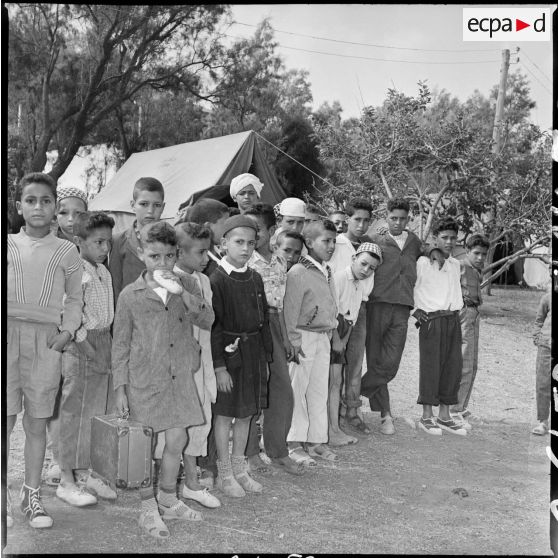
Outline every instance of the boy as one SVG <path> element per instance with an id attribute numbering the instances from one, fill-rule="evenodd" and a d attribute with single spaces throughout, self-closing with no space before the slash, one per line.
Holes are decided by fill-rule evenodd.
<path id="1" fill-rule="evenodd" d="M 433 230 L 435 246 L 443 255 L 444 264 L 422 255 L 417 262 L 417 280 L 414 289 L 414 298 L 416 309 L 413 314 L 419 328 L 419 395 L 417 403 L 423 406 L 423 415 L 417 425 L 428 434 L 441 435 L 442 429 L 451 433 L 464 436 L 468 432 L 451 418 L 449 411 L 450 406 L 457 404 L 462 367 L 460 311 L 463 306 L 461 290 L 459 261 L 451 257 L 458 236 L 458 225 L 453 218 L 446 218 L 441 220 Z M 439 405 L 440 409 L 437 419 L 434 418 L 432 407 Z"/>
<path id="2" fill-rule="evenodd" d="M 268 320 L 268 310 L 262 278 L 246 265 L 256 245 L 257 227 L 253 220 L 243 215 L 228 217 L 224 225 L 221 247 L 226 254 L 210 278 L 215 316 L 211 337 L 212 352 L 217 384 L 217 399 L 213 407 L 214 431 L 218 457 L 217 464 L 218 472 L 217 485 L 225 495 L 232 497 L 244 497 L 246 492 L 262 492 L 262 485 L 249 476 L 245 453 L 251 418 L 267 405 L 267 362 L 271 361 L 272 343 Z M 234 417 L 232 455 L 229 454 L 229 438 Z"/>
<path id="3" fill-rule="evenodd" d="M 346 426 L 359 434 L 369 434 L 370 430 L 357 412 L 362 403 L 360 395 L 361 391 L 362 365 L 364 356 L 366 336 L 366 303 L 374 284 L 374 277 L 370 276 L 362 281 L 362 299 L 358 315 L 352 317 L 353 325 L 347 344 L 344 388 L 345 419 Z M 369 238 L 365 236 L 370 225 L 373 207 L 369 200 L 362 198 L 351 198 L 346 205 L 347 221 L 347 232 L 337 236 L 334 254 L 329 263 L 334 273 L 342 272 L 350 266 L 354 255 L 362 242 L 367 242 Z"/>
<path id="4" fill-rule="evenodd" d="M 301 257 L 288 273 L 284 305 L 285 324 L 289 341 L 293 347 L 292 360 L 289 371 L 294 395 L 294 407 L 291 427 L 287 439 L 291 459 L 306 466 L 316 466 L 316 461 L 311 457 L 316 456 L 329 460 L 336 460 L 337 456 L 325 445 L 328 440 L 328 416 L 327 409 L 330 350 L 341 351 L 342 347 L 337 331 L 337 303 L 331 270 L 326 262 L 331 258 L 335 246 L 336 228 L 329 220 L 307 224 L 303 232 L 309 255 Z M 307 444 L 307 454 L 303 449 L 302 444 Z"/>
<path id="5" fill-rule="evenodd" d="M 208 251 L 209 260 L 204 272 L 209 277 L 216 268 L 222 256 L 219 250 L 219 246 L 222 236 L 222 228 L 224 223 L 229 216 L 229 209 L 224 203 L 209 198 L 205 198 L 198 201 L 188 209 L 184 218 L 179 220 L 176 225 L 186 222 L 190 222 L 199 224 L 209 228 L 211 232 L 211 245 Z"/>
<path id="6" fill-rule="evenodd" d="M 201 272 L 206 268 L 209 259 L 208 252 L 210 248 L 212 233 L 208 227 L 194 223 L 182 223 L 175 226 L 178 243 L 178 258 L 174 270 L 175 274 L 183 279 L 189 278 L 194 279 L 199 292 L 207 304 L 208 313 L 207 320 L 203 327 L 194 324 L 193 331 L 194 337 L 201 346 L 201 366 L 195 373 L 194 377 L 205 418 L 204 425 L 189 427 L 188 432 L 188 443 L 183 453 L 185 480 L 182 494 L 184 498 L 192 499 L 209 508 L 215 508 L 221 505 L 220 501 L 198 482 L 196 463 L 196 456 L 207 456 L 207 440 L 211 426 L 212 415 L 211 410 L 211 404 L 215 403 L 217 392 L 215 374 L 211 353 L 210 329 L 215 317 L 211 306 L 212 294 L 209 278 Z"/>
<path id="7" fill-rule="evenodd" d="M 133 191 L 133 198 L 130 204 L 137 218 L 131 227 L 114 238 L 113 245 L 109 258 L 109 270 L 112 276 L 115 304 L 124 287 L 136 280 L 146 267 L 138 253 L 141 246 L 140 236 L 142 228 L 148 224 L 159 220 L 165 207 L 163 186 L 159 180 L 151 177 L 142 177 L 135 183 Z"/>
<path id="8" fill-rule="evenodd" d="M 489 242 L 487 238 L 479 234 L 473 234 L 466 241 L 466 258 L 460 261 L 461 279 L 461 288 L 464 305 L 460 312 L 460 318 L 462 337 L 462 358 L 463 362 L 462 375 L 458 395 L 458 404 L 452 407 L 451 412 L 455 419 L 466 429 L 470 430 L 471 426 L 467 419 L 471 413 L 467 409 L 478 367 L 478 349 L 480 318 L 479 307 L 482 303 L 481 287 L 482 277 L 482 271 L 489 247 Z"/>
<path id="9" fill-rule="evenodd" d="M 290 230 L 278 229 L 270 240 L 270 244 L 274 252 L 284 258 L 287 264 L 287 271 L 289 271 L 292 266 L 298 262 L 304 247 L 304 238 L 300 233 Z"/>
<path id="10" fill-rule="evenodd" d="M 279 216 L 277 219 L 277 225 L 284 230 L 292 230 L 301 233 L 305 224 L 306 210 L 306 203 L 297 198 L 285 198 L 281 203 L 278 210 Z"/>
<path id="11" fill-rule="evenodd" d="M 374 277 L 374 286 L 368 301 L 366 311 L 366 347 L 367 371 L 361 380 L 361 394 L 369 398 L 371 410 L 381 412 L 381 433 L 391 435 L 395 433 L 391 411 L 388 384 L 397 374 L 406 340 L 409 315 L 414 305 L 413 290 L 416 280 L 416 262 L 422 252 L 421 241 L 414 233 L 404 230 L 409 220 L 409 203 L 403 198 L 394 198 L 387 201 L 387 215 L 388 233 L 371 235 L 371 241 L 380 246 L 383 256 L 383 262 Z"/>
<path id="12" fill-rule="evenodd" d="M 113 395 L 110 371 L 111 341 L 110 327 L 114 316 L 114 307 L 111 276 L 103 264 L 110 250 L 114 220 L 103 212 L 83 213 L 78 214 L 73 222 L 75 242 L 79 248 L 81 261 L 83 298 L 84 303 L 81 325 L 75 334 L 75 341 L 69 343 L 62 357 L 62 371 L 63 381 L 60 408 L 60 442 L 59 449 L 61 472 L 60 482 L 56 491 L 56 496 L 71 505 L 80 507 L 94 504 L 98 501 L 92 494 L 78 487 L 76 480 L 102 498 L 116 499 L 117 493 L 100 479 L 90 474 L 90 437 L 92 417 L 106 414 L 109 397 Z"/>
<path id="13" fill-rule="evenodd" d="M 537 347 L 536 372 L 536 390 L 537 416 L 538 424 L 533 428 L 532 433 L 536 435 L 544 435 L 548 433 L 549 429 L 548 421 L 549 417 L 551 398 L 551 327 L 552 323 L 551 318 L 551 303 L 550 284 L 547 291 L 541 298 L 538 308 L 533 330 L 533 336 L 534 342 Z"/>
<path id="14" fill-rule="evenodd" d="M 289 458 L 286 438 L 291 425 L 293 406 L 293 395 L 290 380 L 287 360 L 292 354 L 292 349 L 286 335 L 283 313 L 283 301 L 285 292 L 287 272 L 287 262 L 277 251 L 273 253 L 270 247 L 270 238 L 275 228 L 275 217 L 272 206 L 259 203 L 244 213 L 246 217 L 253 219 L 258 228 L 258 240 L 255 249 L 247 265 L 259 273 L 263 281 L 269 312 L 269 321 L 273 346 L 273 359 L 269 364 L 268 405 L 263 412 L 263 438 L 266 454 L 274 464 L 292 474 L 299 475 L 305 471 Z M 246 453 L 250 469 L 261 473 L 268 471 L 266 464 L 261 460 L 257 432 L 256 415 L 251 422 Z"/>
<path id="15" fill-rule="evenodd" d="M 240 214 L 243 214 L 254 205 L 254 203 L 258 202 L 264 185 L 257 177 L 249 173 L 244 173 L 232 179 L 230 186 L 230 196 L 235 203 L 236 201 Z"/>
<path id="16" fill-rule="evenodd" d="M 8 261 L 7 292 L 8 306 L 6 411 L 7 419 L 7 455 L 9 455 L 9 438 L 22 407 L 22 397 L 25 405 L 23 424 L 25 435 L 25 475 L 21 493 L 21 508 L 32 528 L 50 528 L 53 520 L 44 509 L 40 497 L 40 479 L 45 453 L 47 419 L 52 416 L 61 376 L 61 353 L 80 325 L 82 304 L 81 287 L 81 265 L 77 249 L 71 242 L 57 238 L 51 231 L 51 223 L 55 214 L 56 184 L 50 176 L 42 173 L 31 173 L 24 176 L 19 184 L 16 201 L 17 213 L 23 217 L 25 225 L 18 234 L 8 234 Z M 11 524 L 11 510 L 8 498 L 8 523 Z"/>
<path id="17" fill-rule="evenodd" d="M 136 280 L 124 288 L 117 303 L 113 332 L 112 363 L 116 411 L 125 415 L 129 411 L 130 418 L 152 427 L 155 434 L 164 431 L 165 441 L 159 476 L 159 490 L 156 496 L 152 486 L 139 489 L 141 501 L 140 528 L 154 538 L 166 538 L 170 533 L 161 519 L 202 520 L 201 514 L 185 505 L 176 495 L 176 484 L 182 453 L 187 441 L 187 427 L 203 424 L 205 420 L 193 376 L 200 366 L 200 346 L 193 337 L 190 306 L 193 298 L 184 289 L 180 295 L 171 293 L 155 281 L 156 272 L 172 272 L 176 259 L 176 232 L 167 222 L 148 223 L 142 229 L 138 253 L 146 268 Z"/>
<path id="18" fill-rule="evenodd" d="M 320 210 L 317 206 L 311 204 L 307 204 L 305 210 L 305 225 L 306 225 L 312 222 L 317 222 L 323 218 L 322 214 Z"/>
<path id="19" fill-rule="evenodd" d="M 363 301 L 365 281 L 372 276 L 382 261 L 381 249 L 375 244 L 366 242 L 361 244 L 352 258 L 351 264 L 346 268 L 334 273 L 334 280 L 336 289 L 338 310 L 338 332 L 344 347 L 350 339 L 354 325 L 359 316 Z M 328 410 L 329 416 L 329 446 L 340 446 L 357 442 L 357 439 L 342 432 L 339 427 L 339 403 L 342 378 L 343 365 L 347 366 L 347 360 L 345 350 L 340 353 L 331 352 L 330 380 Z M 362 344 L 362 352 L 364 349 L 364 338 Z M 360 385 L 359 390 L 354 393 L 360 394 Z"/>
<path id="20" fill-rule="evenodd" d="M 333 222 L 336 227 L 337 233 L 338 235 L 347 231 L 347 225 L 346 221 L 347 219 L 347 215 L 344 211 L 340 210 L 335 210 L 329 214 L 328 218 Z"/>

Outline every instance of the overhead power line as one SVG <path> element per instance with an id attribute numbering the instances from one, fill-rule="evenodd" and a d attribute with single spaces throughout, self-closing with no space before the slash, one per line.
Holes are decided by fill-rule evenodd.
<path id="1" fill-rule="evenodd" d="M 551 86 L 552 85 L 552 81 L 550 79 L 546 74 L 528 55 L 525 51 L 526 50 L 520 50 L 519 55 L 518 53 L 519 56 L 524 55 L 535 68 L 537 68 L 542 75 L 548 82 Z"/>
<path id="2" fill-rule="evenodd" d="M 552 93 L 547 87 L 530 69 L 520 58 L 520 63 L 522 64 L 523 68 L 527 70 L 540 84 L 551 96 L 552 94 Z"/>
<path id="3" fill-rule="evenodd" d="M 466 50 L 460 49 L 430 49 L 411 47 L 405 47 L 368 43 L 349 41 L 311 35 L 280 30 L 274 28 L 275 32 L 291 35 L 338 43 L 362 46 L 391 49 L 400 50 L 420 51 L 429 52 L 442 52 L 446 53 L 467 52 L 493 52 L 501 50 L 497 48 L 485 49 L 470 49 Z M 241 22 L 234 22 L 235 24 L 250 27 L 259 27 L 256 25 L 243 23 Z"/>
<path id="4" fill-rule="evenodd" d="M 499 62 L 499 60 L 488 60 L 454 61 L 428 61 L 416 60 L 418 61 L 395 59 L 390 59 L 353 55 L 349 55 L 337 53 L 326 52 L 287 46 L 281 43 L 277 43 L 279 47 L 291 50 L 310 53 L 354 59 L 358 59 L 374 61 L 415 64 L 445 65 L 450 64 L 478 64 Z M 237 39 L 244 39 L 246 38 L 232 35 L 225 34 L 226 37 Z"/>

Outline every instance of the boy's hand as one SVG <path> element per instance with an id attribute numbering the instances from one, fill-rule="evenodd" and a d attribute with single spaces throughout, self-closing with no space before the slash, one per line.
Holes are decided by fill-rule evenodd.
<path id="1" fill-rule="evenodd" d="M 413 315 L 419 323 L 421 325 L 427 322 L 428 321 L 428 317 L 427 313 L 423 310 L 421 309 L 417 309 L 413 314 Z"/>
<path id="2" fill-rule="evenodd" d="M 67 331 L 62 331 L 53 337 L 47 344 L 48 348 L 54 350 L 58 352 L 62 352 L 64 348 L 71 339 L 71 334 Z"/>
<path id="3" fill-rule="evenodd" d="M 91 344 L 86 338 L 84 341 L 75 343 L 77 348 L 87 357 L 90 359 L 94 359 L 96 354 L 95 350 Z"/>
<path id="4" fill-rule="evenodd" d="M 435 248 L 431 250 L 429 257 L 431 264 L 435 261 L 438 263 L 439 269 L 441 269 L 445 263 L 445 259 L 443 254 L 441 250 Z"/>
<path id="5" fill-rule="evenodd" d="M 305 355 L 301 347 L 299 346 L 293 346 L 293 350 L 291 359 L 289 359 L 297 364 L 300 364 L 299 356 L 305 357 Z"/>
<path id="6" fill-rule="evenodd" d="M 331 347 L 332 351 L 337 352 L 335 353 L 340 353 L 344 350 L 345 344 L 340 340 L 338 336 L 336 336 L 332 338 Z"/>
<path id="7" fill-rule="evenodd" d="M 217 390 L 227 393 L 230 393 L 233 387 L 233 382 L 232 378 L 224 366 L 216 367 L 215 371 Z"/>
<path id="8" fill-rule="evenodd" d="M 292 345 L 288 339 L 283 339 L 283 344 L 286 356 L 288 361 L 290 360 L 293 354 L 293 347 Z"/>
<path id="9" fill-rule="evenodd" d="M 115 391 L 115 404 L 116 412 L 122 416 L 127 415 L 129 412 L 127 394 L 126 396 L 125 386 L 119 386 Z"/>

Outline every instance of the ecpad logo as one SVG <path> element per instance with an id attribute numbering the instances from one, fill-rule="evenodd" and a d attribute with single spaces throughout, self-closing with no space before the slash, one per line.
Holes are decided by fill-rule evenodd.
<path id="1" fill-rule="evenodd" d="M 508 8 L 463 8 L 463 41 L 545 41 L 550 40 L 550 30 L 552 22 L 549 8 L 517 8 L 512 6 Z"/>

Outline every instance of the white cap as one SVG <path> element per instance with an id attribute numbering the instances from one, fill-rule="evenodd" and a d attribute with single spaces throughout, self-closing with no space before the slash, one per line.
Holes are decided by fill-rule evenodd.
<path id="1" fill-rule="evenodd" d="M 298 217 L 305 218 L 305 212 L 306 206 L 305 202 L 298 198 L 294 198 L 286 198 L 281 202 L 279 210 L 280 215 L 285 216 Z"/>

